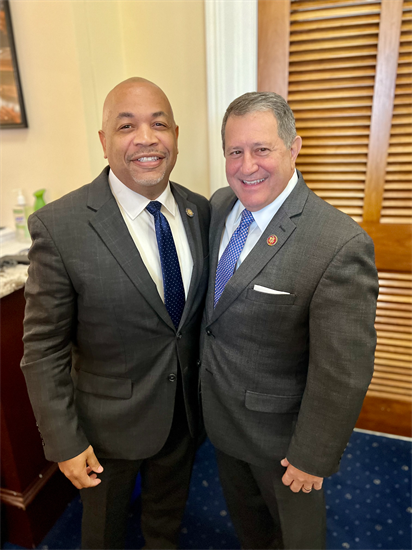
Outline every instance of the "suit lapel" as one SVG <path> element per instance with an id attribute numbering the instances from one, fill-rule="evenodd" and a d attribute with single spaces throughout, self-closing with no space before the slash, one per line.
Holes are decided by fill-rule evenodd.
<path id="1" fill-rule="evenodd" d="M 296 187 L 272 219 L 258 241 L 245 260 L 234 274 L 227 284 L 217 305 L 210 318 L 212 322 L 223 313 L 254 279 L 270 260 L 272 260 L 286 243 L 296 228 L 293 218 L 300 215 L 308 197 L 309 191 L 300 173 L 298 172 L 299 179 Z M 215 277 L 219 246 L 213 250 L 213 280 Z M 274 235 L 278 239 L 273 246 L 268 244 L 268 238 Z M 231 208 L 229 208 L 223 220 L 223 225 L 219 224 L 221 228 L 218 241 L 220 245 L 220 238 L 226 218 Z M 214 279 L 213 281 L 213 295 L 214 293 Z"/>
<path id="2" fill-rule="evenodd" d="M 287 241 L 296 227 L 281 207 L 267 227 L 259 240 L 227 284 L 217 305 L 214 311 L 213 320 L 221 315 L 239 295 L 253 280 L 270 260 L 274 257 Z M 274 246 L 269 246 L 267 243 L 268 236 L 276 235 L 277 241 Z"/>
<path id="3" fill-rule="evenodd" d="M 198 210 L 196 204 L 188 200 L 186 194 L 182 188 L 171 182 L 171 188 L 178 207 L 186 233 L 193 261 L 193 268 L 192 275 L 185 306 L 180 323 L 179 327 L 183 326 L 187 319 L 192 306 L 196 300 L 199 281 L 203 270 L 203 260 L 204 256 L 203 252 L 201 232 L 200 228 Z"/>
<path id="4" fill-rule="evenodd" d="M 96 213 L 91 217 L 90 223 L 124 271 L 141 294 L 165 323 L 174 329 L 174 326 L 160 297 L 155 284 L 149 274 L 123 219 L 115 199 L 111 192 L 108 182 L 108 169 L 105 169 L 100 176 L 93 181 L 90 187 L 88 199 L 88 207 Z"/>

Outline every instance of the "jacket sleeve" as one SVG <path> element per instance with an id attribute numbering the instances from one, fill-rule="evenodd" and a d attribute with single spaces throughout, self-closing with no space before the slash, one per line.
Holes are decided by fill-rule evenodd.
<path id="1" fill-rule="evenodd" d="M 89 444 L 79 424 L 74 402 L 74 390 L 71 374 L 71 345 L 76 313 L 76 294 L 71 282 L 60 254 L 49 232 L 37 215 L 32 215 L 29 219 L 29 228 L 33 242 L 29 255 L 29 275 L 25 289 L 26 306 L 24 324 L 24 354 L 21 365 L 25 377 L 30 399 L 43 441 L 46 459 L 57 462 L 69 459 L 85 450 Z"/>
<path id="2" fill-rule="evenodd" d="M 327 477 L 339 469 L 340 460 L 356 422 L 373 373 L 374 355 L 376 343 L 374 324 L 378 291 L 378 281 L 374 258 L 373 243 L 366 233 L 362 233 L 355 236 L 342 247 L 329 264 L 320 281 L 312 298 L 309 310 L 309 366 L 306 386 L 296 426 L 286 457 L 293 466 L 313 475 Z"/>

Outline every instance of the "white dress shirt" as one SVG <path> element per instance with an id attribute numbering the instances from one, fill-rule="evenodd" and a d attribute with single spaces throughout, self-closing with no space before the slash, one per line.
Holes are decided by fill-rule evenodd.
<path id="1" fill-rule="evenodd" d="M 237 270 L 241 264 L 256 244 L 269 223 L 290 194 L 298 182 L 298 178 L 296 169 L 286 187 L 274 201 L 259 211 L 253 212 L 254 222 L 250 225 L 248 235 L 245 244 L 236 266 Z M 219 252 L 219 260 L 229 242 L 232 235 L 237 228 L 241 220 L 241 214 L 245 207 L 239 200 L 237 200 L 228 216 L 226 220 L 225 227 L 222 237 Z"/>
<path id="2" fill-rule="evenodd" d="M 156 237 L 154 217 L 145 209 L 151 200 L 135 192 L 121 182 L 110 169 L 109 174 L 109 184 L 131 236 L 151 277 L 156 285 L 160 297 L 164 302 L 164 289 L 160 257 Z M 166 218 L 171 229 L 179 261 L 186 298 L 189 290 L 193 267 L 193 261 L 187 237 L 178 207 L 168 182 L 166 189 L 156 200 L 162 204 L 161 212 Z"/>

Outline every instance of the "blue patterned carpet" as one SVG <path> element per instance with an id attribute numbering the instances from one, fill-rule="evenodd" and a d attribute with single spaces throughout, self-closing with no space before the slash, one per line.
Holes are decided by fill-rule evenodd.
<path id="1" fill-rule="evenodd" d="M 411 493 L 411 441 L 391 438 L 355 431 L 343 457 L 340 472 L 325 480 L 328 520 L 328 549 L 355 549 L 410 550 L 412 546 L 411 533 L 412 510 Z M 223 499 L 218 477 L 213 447 L 207 440 L 198 451 L 193 473 L 189 499 L 182 527 L 180 549 L 236 549 L 240 548 Z M 80 548 L 81 501 L 77 498 L 71 502 L 62 516 L 38 547 L 45 550 L 58 549 L 67 550 Z M 135 500 L 130 513 L 128 537 L 126 548 L 140 548 L 144 545 L 139 526 L 139 499 Z M 6 542 L 4 549 L 16 549 L 21 548 Z"/>

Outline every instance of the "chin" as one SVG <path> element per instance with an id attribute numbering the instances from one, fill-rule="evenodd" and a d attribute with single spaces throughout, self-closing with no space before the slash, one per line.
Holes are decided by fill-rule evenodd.
<path id="1" fill-rule="evenodd" d="M 157 177 L 149 178 L 133 177 L 133 181 L 138 185 L 146 187 L 152 187 L 157 185 L 162 182 L 165 178 L 165 172 Z"/>
<path id="2" fill-rule="evenodd" d="M 264 205 L 261 201 L 257 200 L 251 200 L 251 197 L 243 196 L 239 196 L 239 198 L 241 202 L 245 207 L 247 209 L 250 211 L 257 211 L 264 207 Z"/>

